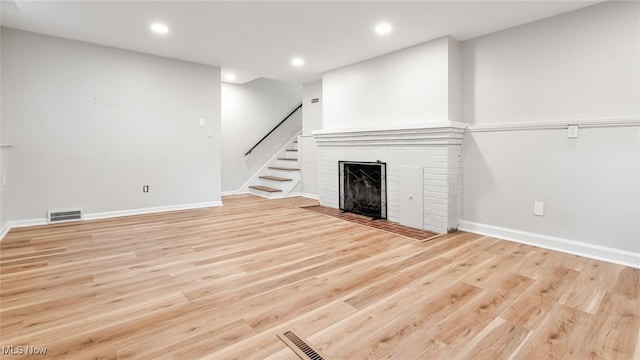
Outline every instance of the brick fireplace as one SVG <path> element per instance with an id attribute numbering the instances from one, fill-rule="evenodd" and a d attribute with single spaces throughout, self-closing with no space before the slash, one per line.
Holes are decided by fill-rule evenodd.
<path id="1" fill-rule="evenodd" d="M 339 161 L 363 162 L 386 162 L 386 203 L 388 220 L 421 229 L 442 233 L 458 228 L 459 218 L 460 196 L 461 145 L 466 124 L 454 122 L 445 122 L 422 127 L 399 129 L 328 130 L 313 131 L 314 137 L 318 145 L 319 199 L 321 205 L 339 209 L 340 183 Z"/>

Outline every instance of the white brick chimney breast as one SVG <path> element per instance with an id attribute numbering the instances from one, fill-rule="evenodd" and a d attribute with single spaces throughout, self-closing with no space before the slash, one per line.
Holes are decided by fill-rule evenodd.
<path id="1" fill-rule="evenodd" d="M 420 197 L 423 221 L 420 228 L 438 233 L 443 233 L 459 227 L 461 147 L 466 124 L 457 122 L 445 122 L 413 128 L 392 129 L 340 130 L 320 130 L 312 132 L 318 146 L 319 200 L 321 205 L 339 209 L 339 180 L 338 161 L 386 162 L 387 166 L 387 212 L 388 220 L 403 223 L 401 219 L 411 218 L 405 212 L 415 212 L 421 210 L 402 205 L 408 203 L 400 197 L 412 198 Z M 422 179 L 403 179 L 402 184 L 415 184 L 406 188 L 400 188 L 400 171 L 402 167 L 422 168 Z M 402 174 L 418 174 L 421 172 L 411 171 Z M 417 227 L 415 221 L 406 225 Z"/>

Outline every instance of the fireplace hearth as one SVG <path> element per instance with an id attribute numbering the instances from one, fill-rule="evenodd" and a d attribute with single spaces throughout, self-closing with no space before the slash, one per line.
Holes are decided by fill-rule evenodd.
<path id="1" fill-rule="evenodd" d="M 386 163 L 380 162 L 365 162 L 339 161 L 339 208 L 345 212 L 349 212 L 366 216 L 376 219 L 387 219 L 386 192 Z"/>

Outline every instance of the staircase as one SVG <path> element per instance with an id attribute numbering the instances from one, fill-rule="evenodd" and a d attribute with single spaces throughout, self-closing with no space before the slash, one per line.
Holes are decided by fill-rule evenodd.
<path id="1" fill-rule="evenodd" d="M 258 176 L 250 182 L 253 183 L 247 187 L 250 193 L 270 199 L 287 197 L 296 187 L 300 183 L 301 177 L 298 159 L 298 142 L 296 137 L 287 144 L 283 149 L 258 175 Z"/>

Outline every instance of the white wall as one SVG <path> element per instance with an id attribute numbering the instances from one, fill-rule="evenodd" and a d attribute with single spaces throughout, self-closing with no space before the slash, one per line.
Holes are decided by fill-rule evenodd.
<path id="1" fill-rule="evenodd" d="M 638 91 L 640 76 L 638 66 L 639 39 L 638 30 L 638 2 L 607 2 L 601 4 L 478 38 L 463 42 L 465 98 L 465 121 L 474 124 L 579 119 L 607 118 L 638 115 Z"/>
<path id="2" fill-rule="evenodd" d="M 461 122 L 463 118 L 462 113 L 462 43 L 450 37 L 448 37 L 448 59 L 447 63 L 448 69 L 448 120 Z"/>
<path id="3" fill-rule="evenodd" d="M 302 135 L 312 135 L 312 131 L 322 129 L 323 123 L 322 124 L 323 119 L 322 108 L 324 100 L 322 97 L 322 80 L 318 80 L 310 83 L 303 84 L 302 96 L 303 100 L 303 117 L 302 121 L 303 131 Z M 316 98 L 320 101 L 316 103 L 312 103 L 311 100 Z"/>
<path id="4" fill-rule="evenodd" d="M 5 172 L 5 152 L 9 150 L 0 148 L 0 239 L 2 239 L 5 230 L 7 226 L 6 207 L 6 198 L 4 188 L 5 188 L 2 182 L 2 177 Z M 6 143 L 4 139 L 3 132 L 2 109 L 2 86 L 0 86 L 0 144 L 4 144 Z M 4 28 L 0 27 L 0 54 L 2 50 L 2 33 Z M 0 55 L 0 79 L 3 77 L 2 72 L 2 56 Z"/>
<path id="5" fill-rule="evenodd" d="M 463 216 L 464 220 L 578 241 L 640 253 L 638 225 L 640 193 L 639 189 L 640 135 L 636 128 L 581 129 L 579 139 L 567 139 L 566 130 L 555 130 L 472 133 L 465 141 L 463 154 L 464 158 L 464 193 Z M 545 213 L 543 217 L 533 215 L 533 201 L 545 202 Z"/>
<path id="6" fill-rule="evenodd" d="M 3 139 L 14 146 L 6 155 L 8 217 L 14 221 L 44 218 L 47 210 L 80 207 L 89 214 L 136 209 L 220 203 L 220 68 L 212 67 L 117 49 L 8 29 L 2 29 L 2 97 Z M 150 193 L 142 193 L 142 185 L 150 185 Z M 205 118 L 206 127 L 199 127 L 199 118 Z"/>
<path id="7" fill-rule="evenodd" d="M 449 68 L 450 52 L 459 51 L 455 40 L 448 37 L 444 37 L 328 72 L 323 75 L 323 130 L 370 128 L 416 127 L 446 121 L 459 121 L 459 111 L 450 112 L 449 98 L 453 96 L 452 103 L 459 102 L 459 94 L 452 94 L 459 89 L 459 84 L 450 87 L 450 80 L 456 82 L 457 75 L 448 73 L 460 71 L 457 67 Z M 454 54 L 454 60 L 459 61 L 458 57 Z"/>
<path id="8" fill-rule="evenodd" d="M 303 190 L 304 196 L 314 197 L 318 197 L 318 149 L 317 144 L 312 134 L 313 131 L 322 129 L 322 106 L 323 102 L 322 93 L 322 80 L 303 84 L 303 116 L 302 121 L 303 129 L 303 133 L 299 141 L 299 162 L 301 170 Z M 314 103 L 310 103 L 313 98 L 318 98 L 320 102 Z"/>
<path id="9" fill-rule="evenodd" d="M 227 192 L 237 191 L 302 128 L 302 112 L 299 110 L 274 132 L 249 155 L 243 155 L 302 102 L 302 85 L 284 82 L 264 78 L 260 78 L 242 85 L 222 83 L 222 191 Z"/>
<path id="10" fill-rule="evenodd" d="M 4 155 L 5 149 L 0 149 L 0 239 L 2 239 L 5 230 L 7 226 L 6 205 L 7 202 L 6 199 L 4 187 L 1 182 L 2 176 L 5 172 L 5 166 Z M 0 119 L 0 131 L 1 133 L 2 123 Z M 2 137 L 0 133 L 0 143 L 2 143 Z"/>
<path id="11" fill-rule="evenodd" d="M 464 67 L 463 72 L 465 120 L 474 125 L 465 136 L 463 152 L 464 170 L 462 219 L 467 221 L 625 251 L 640 253 L 640 161 L 639 100 L 640 28 L 638 22 L 639 4 L 630 2 L 608 2 L 464 42 L 463 47 Z M 572 123 L 583 123 L 579 139 L 567 139 L 567 130 L 554 128 Z M 533 201 L 545 201 L 545 215 L 540 217 L 533 215 Z M 522 130 L 504 131 L 508 126 L 519 125 Z M 479 132 L 492 124 L 497 124 L 493 131 Z M 547 129 L 534 129 L 541 124 L 551 124 Z M 613 127 L 614 123 L 626 123 L 628 127 Z M 588 128 L 594 122 L 602 127 Z"/>

